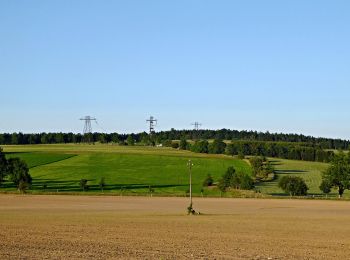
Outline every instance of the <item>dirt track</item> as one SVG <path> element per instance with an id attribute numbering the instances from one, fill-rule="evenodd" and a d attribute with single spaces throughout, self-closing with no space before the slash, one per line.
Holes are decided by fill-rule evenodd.
<path id="1" fill-rule="evenodd" d="M 71 196 L 32 196 L 0 195 L 0 259 L 29 258 L 38 259 L 45 258 L 64 259 L 110 258 L 175 259 L 181 258 L 234 259 L 350 259 L 350 202 L 333 201 L 245 199 L 194 199 L 194 207 L 205 214 L 198 216 L 188 216 L 184 214 L 189 200 L 182 198 L 105 197 Z"/>

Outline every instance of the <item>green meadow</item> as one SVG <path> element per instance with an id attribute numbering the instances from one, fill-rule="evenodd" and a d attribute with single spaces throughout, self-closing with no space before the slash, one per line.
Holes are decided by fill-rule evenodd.
<path id="1" fill-rule="evenodd" d="M 183 196 L 188 192 L 189 175 L 187 163 L 190 158 L 193 163 L 193 191 L 197 196 L 203 192 L 205 196 L 219 194 L 219 191 L 208 189 L 201 191 L 203 181 L 209 173 L 217 181 L 229 166 L 234 166 L 237 171 L 251 172 L 249 164 L 245 161 L 222 155 L 211 156 L 176 150 L 171 148 L 161 148 L 134 146 L 135 147 L 104 145 L 34 145 L 30 146 L 4 146 L 7 157 L 19 157 L 27 162 L 30 168 L 30 173 L 33 178 L 32 192 L 81 192 L 79 185 L 80 179 L 88 179 L 89 192 L 102 192 L 98 184 L 103 177 L 105 181 L 104 193 L 131 194 L 147 194 L 152 188 L 153 194 L 174 195 Z M 15 190 L 12 184 L 8 182 L 3 185 L 2 190 L 8 191 Z"/>
<path id="2" fill-rule="evenodd" d="M 33 179 L 31 192 L 70 193 L 82 192 L 78 182 L 82 179 L 88 179 L 89 190 L 84 193 L 102 193 L 99 184 L 102 177 L 105 181 L 105 185 L 103 192 L 107 194 L 116 194 L 141 195 L 150 194 L 150 189 L 154 195 L 178 196 L 185 196 L 189 189 L 189 175 L 187 163 L 190 158 L 194 165 L 192 170 L 193 178 L 193 189 L 194 195 L 215 196 L 223 195 L 216 188 L 202 189 L 202 182 L 209 173 L 216 183 L 229 166 L 234 166 L 236 170 L 251 173 L 251 169 L 247 160 L 241 160 L 223 155 L 214 155 L 202 154 L 162 147 L 124 146 L 98 144 L 94 145 L 78 144 L 54 144 L 52 145 L 27 145 L 3 146 L 7 157 L 19 157 L 27 162 Z M 270 158 L 277 172 L 277 178 L 273 181 L 256 184 L 256 189 L 264 194 L 273 195 L 284 195 L 283 191 L 278 187 L 278 180 L 284 175 L 296 175 L 302 177 L 309 187 L 309 194 L 318 196 L 322 195 L 319 189 L 322 173 L 329 165 L 325 163 L 299 161 Z M 4 191 L 16 191 L 15 187 L 9 182 L 5 182 L 0 189 Z M 331 195 L 336 196 L 336 190 Z M 349 197 L 348 191 L 344 196 Z"/>

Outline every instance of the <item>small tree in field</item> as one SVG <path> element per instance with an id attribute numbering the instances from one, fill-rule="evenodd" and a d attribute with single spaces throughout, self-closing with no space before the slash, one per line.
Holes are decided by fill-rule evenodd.
<path id="1" fill-rule="evenodd" d="M 22 160 L 18 158 L 10 158 L 8 161 L 8 166 L 7 170 L 9 175 L 9 178 L 16 186 L 19 190 L 19 185 L 22 181 L 22 183 L 27 183 L 27 189 L 32 182 L 32 178 L 30 174 L 29 173 L 29 169 L 26 163 Z"/>
<path id="2" fill-rule="evenodd" d="M 295 176 L 283 176 L 279 182 L 278 185 L 281 189 L 290 194 L 290 196 L 303 196 L 307 195 L 307 190 L 309 189 L 305 182 L 302 178 Z"/>
<path id="3" fill-rule="evenodd" d="M 79 184 L 83 191 L 89 190 L 88 189 L 88 185 L 87 184 L 88 180 L 86 179 L 81 179 L 79 183 Z"/>
<path id="4" fill-rule="evenodd" d="M 346 189 L 350 189 L 350 156 L 349 154 L 345 154 L 342 152 L 336 155 L 335 155 L 328 169 L 323 173 L 322 180 L 322 187 L 325 188 L 330 185 L 329 189 L 333 187 L 338 189 L 339 198 L 341 198 L 343 194 Z"/>

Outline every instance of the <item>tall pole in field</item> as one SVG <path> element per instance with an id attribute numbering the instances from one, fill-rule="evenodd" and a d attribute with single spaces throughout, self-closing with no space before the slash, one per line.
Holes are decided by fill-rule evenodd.
<path id="1" fill-rule="evenodd" d="M 189 173 L 190 187 L 190 205 L 192 205 L 192 168 L 193 164 L 191 160 L 189 160 L 187 164 L 187 165 L 189 169 Z"/>

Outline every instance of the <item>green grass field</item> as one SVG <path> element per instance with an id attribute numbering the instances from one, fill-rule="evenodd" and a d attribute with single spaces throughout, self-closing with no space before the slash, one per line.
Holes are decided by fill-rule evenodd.
<path id="1" fill-rule="evenodd" d="M 174 195 L 184 195 L 188 189 L 188 174 L 187 163 L 188 159 L 192 159 L 194 165 L 193 170 L 193 192 L 197 195 L 201 194 L 202 182 L 209 173 L 217 181 L 229 166 L 233 166 L 239 171 L 251 172 L 247 162 L 230 157 L 221 155 L 210 156 L 167 148 L 113 146 L 109 145 L 39 145 L 37 146 L 4 146 L 7 157 L 19 157 L 26 161 L 30 168 L 30 173 L 33 178 L 32 192 L 43 191 L 44 184 L 46 187 L 45 192 L 80 192 L 79 182 L 81 178 L 89 180 L 89 192 L 100 192 L 99 183 L 101 176 L 105 178 L 106 187 L 103 192 L 110 193 L 127 193 L 144 194 L 149 192 L 149 187 L 153 188 L 155 194 Z M 5 183 L 2 190 L 16 190 L 11 183 Z M 220 192 L 213 190 L 205 190 L 204 195 L 214 195 Z"/>
<path id="2" fill-rule="evenodd" d="M 203 181 L 208 174 L 212 175 L 215 181 L 219 180 L 229 166 L 233 166 L 239 171 L 251 172 L 249 164 L 245 161 L 222 155 L 214 155 L 200 154 L 169 148 L 135 146 L 101 145 L 85 145 L 61 144 L 59 145 L 41 145 L 7 146 L 3 147 L 8 157 L 19 157 L 26 161 L 30 169 L 30 173 L 33 178 L 32 192 L 42 192 L 45 184 L 46 186 L 45 192 L 81 192 L 79 185 L 80 179 L 88 179 L 89 191 L 86 193 L 101 192 L 98 184 L 101 178 L 105 178 L 106 185 L 104 192 L 110 194 L 148 194 L 150 185 L 154 190 L 154 194 L 184 196 L 188 190 L 188 170 L 186 165 L 189 158 L 194 162 L 193 173 L 193 190 L 195 195 L 200 195 Z M 270 158 L 277 171 L 277 180 L 258 184 L 256 188 L 265 194 L 274 195 L 283 195 L 283 191 L 278 186 L 278 180 L 284 175 L 296 175 L 302 177 L 309 187 L 309 194 L 321 195 L 319 188 L 321 181 L 321 174 L 329 165 L 324 163 L 298 161 Z M 219 196 L 220 192 L 216 189 L 204 189 L 204 195 L 211 196 Z M 14 191 L 15 187 L 7 181 L 0 190 L 7 191 Z M 349 198 L 349 191 L 344 195 Z M 336 190 L 332 194 L 336 196 Z"/>

